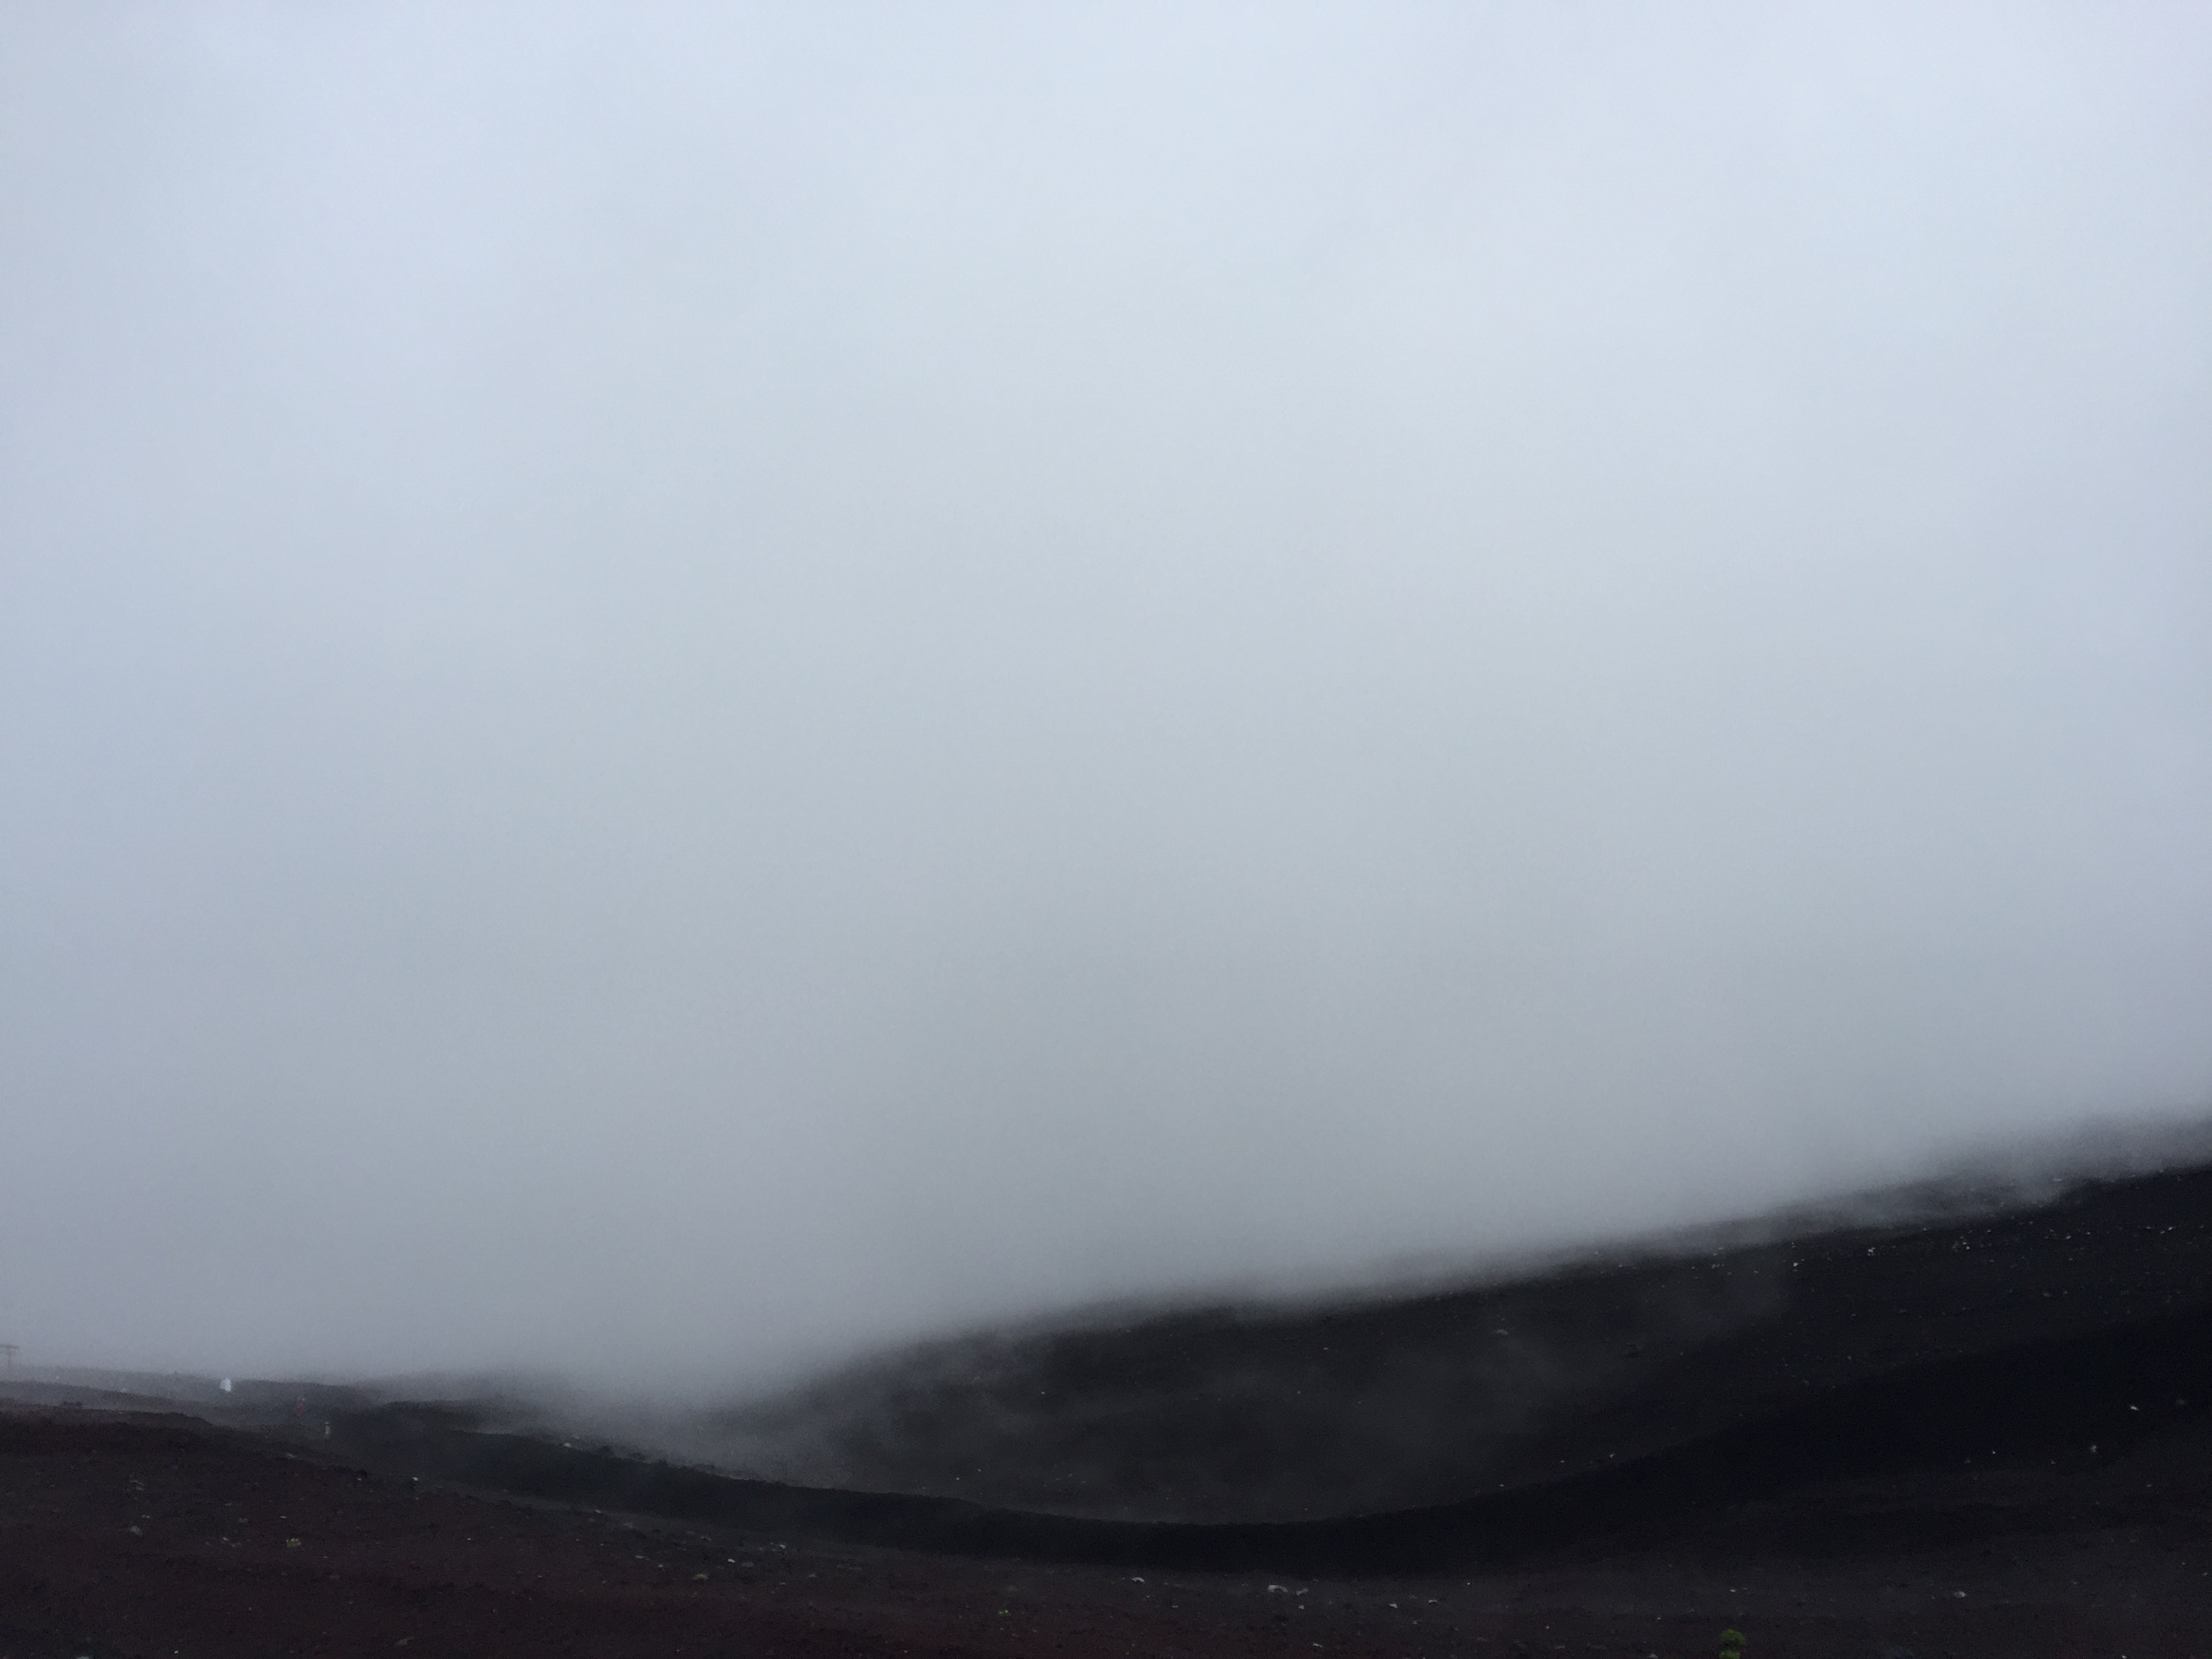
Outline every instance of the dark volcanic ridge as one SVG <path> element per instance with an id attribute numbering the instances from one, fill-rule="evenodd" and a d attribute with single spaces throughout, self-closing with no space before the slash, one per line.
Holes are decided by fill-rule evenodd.
<path id="1" fill-rule="evenodd" d="M 2002 1534 L 2186 1524 L 2212 1515 L 2212 1164 L 2080 1183 L 2048 1202 L 1995 1212 L 1961 1202 L 1946 1214 L 1788 1237 L 1711 1240 L 1696 1254 L 1589 1261 L 1522 1279 L 1330 1308 L 1188 1310 L 1101 1327 L 967 1338 L 857 1368 L 774 1401 L 709 1414 L 670 1431 L 696 1445 L 774 1446 L 814 1480 L 766 1480 L 599 1444 L 514 1401 L 396 1401 L 357 1390 L 256 1382 L 185 1407 L 207 1420 L 282 1438 L 313 1458 L 499 1493 L 815 1540 L 1040 1560 L 1332 1572 L 1425 1571 L 1697 1540 L 1740 1555 L 1938 1546 Z M 147 1379 L 15 1383 L 23 1401 L 148 1407 Z"/>
<path id="2" fill-rule="evenodd" d="M 2014 1351 L 2023 1364 L 2057 1345 L 2203 1311 L 2212 1288 L 2212 1160 L 2199 1141 L 2187 1166 L 2085 1180 L 1977 1171 L 1818 1212 L 1752 1222 L 1492 1282 L 1300 1308 L 1206 1307 L 939 1342 L 854 1367 L 775 1399 L 708 1413 L 679 1437 L 693 1460 L 811 1484 L 939 1495 L 1041 1512 L 1141 1521 L 1277 1522 L 1428 1507 L 1589 1474 L 1812 1407 L 1867 1385 Z"/>

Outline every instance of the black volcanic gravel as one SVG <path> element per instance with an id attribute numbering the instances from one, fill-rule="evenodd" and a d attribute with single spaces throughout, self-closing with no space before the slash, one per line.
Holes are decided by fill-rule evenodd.
<path id="1" fill-rule="evenodd" d="M 36 1405 L 0 1409 L 0 1659 L 270 1655 L 1007 1655 L 1712 1656 L 1724 1627 L 1745 1632 L 1747 1659 L 2212 1655 L 2212 1274 L 2206 1272 L 2212 1171 L 2111 1182 L 2040 1210 L 1723 1249 L 1692 1261 L 1627 1263 L 1398 1304 L 1266 1318 L 1164 1321 L 1042 1341 L 1035 1364 L 1068 1365 L 1075 1409 L 1119 1398 L 1122 1431 L 1206 1461 L 1204 1400 L 1177 1420 L 1175 1389 L 1232 1370 L 1256 1397 L 1312 1379 L 1320 1349 L 1365 1348 L 1331 1365 L 1388 1395 L 1392 1354 L 1448 1355 L 1470 1322 L 1504 1308 L 1554 1355 L 1618 1346 L 1626 1364 L 1563 1383 L 1504 1431 L 1477 1424 L 1438 1449 L 1437 1467 L 1464 1474 L 1468 1445 L 1487 1446 L 1481 1479 L 1423 1507 L 1228 1525 L 993 1509 L 924 1489 L 904 1496 L 784 1487 L 477 1430 L 469 1413 L 318 1396 L 334 1423 L 243 1429 L 185 1414 Z M 1213 1458 L 1215 1471 L 1250 1468 L 1267 1493 L 1325 1492 L 1327 1469 L 1255 1464 L 1249 1444 Z M 1685 1287 L 1673 1338 L 1659 1335 L 1655 1285 Z"/>

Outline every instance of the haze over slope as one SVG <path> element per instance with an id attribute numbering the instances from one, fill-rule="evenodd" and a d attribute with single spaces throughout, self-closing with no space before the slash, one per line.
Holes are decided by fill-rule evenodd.
<path id="1" fill-rule="evenodd" d="M 1912 1171 L 1966 1144 L 2212 1102 L 2212 21 L 2201 8 L 1865 13 L 1167 9 L 347 12 L 208 6 L 0 17 L 0 1335 L 41 1358 L 269 1370 L 527 1364 L 658 1382 L 772 1371 L 862 1344 L 1098 1297 L 1314 1279 L 1717 1216 Z"/>

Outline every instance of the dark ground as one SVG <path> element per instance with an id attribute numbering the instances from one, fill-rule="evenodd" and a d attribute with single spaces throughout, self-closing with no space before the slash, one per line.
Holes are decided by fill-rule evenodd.
<path id="1" fill-rule="evenodd" d="M 836 1379 L 752 1419 L 804 1415 L 812 1455 L 878 1459 L 875 1493 L 748 1481 L 489 1428 L 496 1415 L 313 1391 L 297 1418 L 265 1387 L 190 1415 L 83 1388 L 19 1388 L 0 1418 L 0 1659 L 82 1655 L 1712 1655 L 1725 1626 L 1746 1632 L 1749 1659 L 2212 1655 L 2212 1169 L 2096 1184 L 2044 1208 L 1583 1267 L 1524 1282 L 1389 1304 L 1268 1315 L 1200 1314 L 943 1347 Z"/>

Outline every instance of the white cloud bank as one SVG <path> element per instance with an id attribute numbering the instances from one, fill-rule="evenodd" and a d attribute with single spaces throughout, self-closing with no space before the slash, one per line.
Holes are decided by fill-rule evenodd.
<path id="1" fill-rule="evenodd" d="M 0 21 L 0 1330 L 42 1357 L 269 1370 L 535 1363 L 641 1380 L 748 1373 L 959 1320 L 1231 1280 L 1284 1282 L 1717 1214 L 1906 1170 L 1963 1142 L 2212 1101 L 2212 16 L 2201 7 L 1637 9 L 15 8 Z"/>

